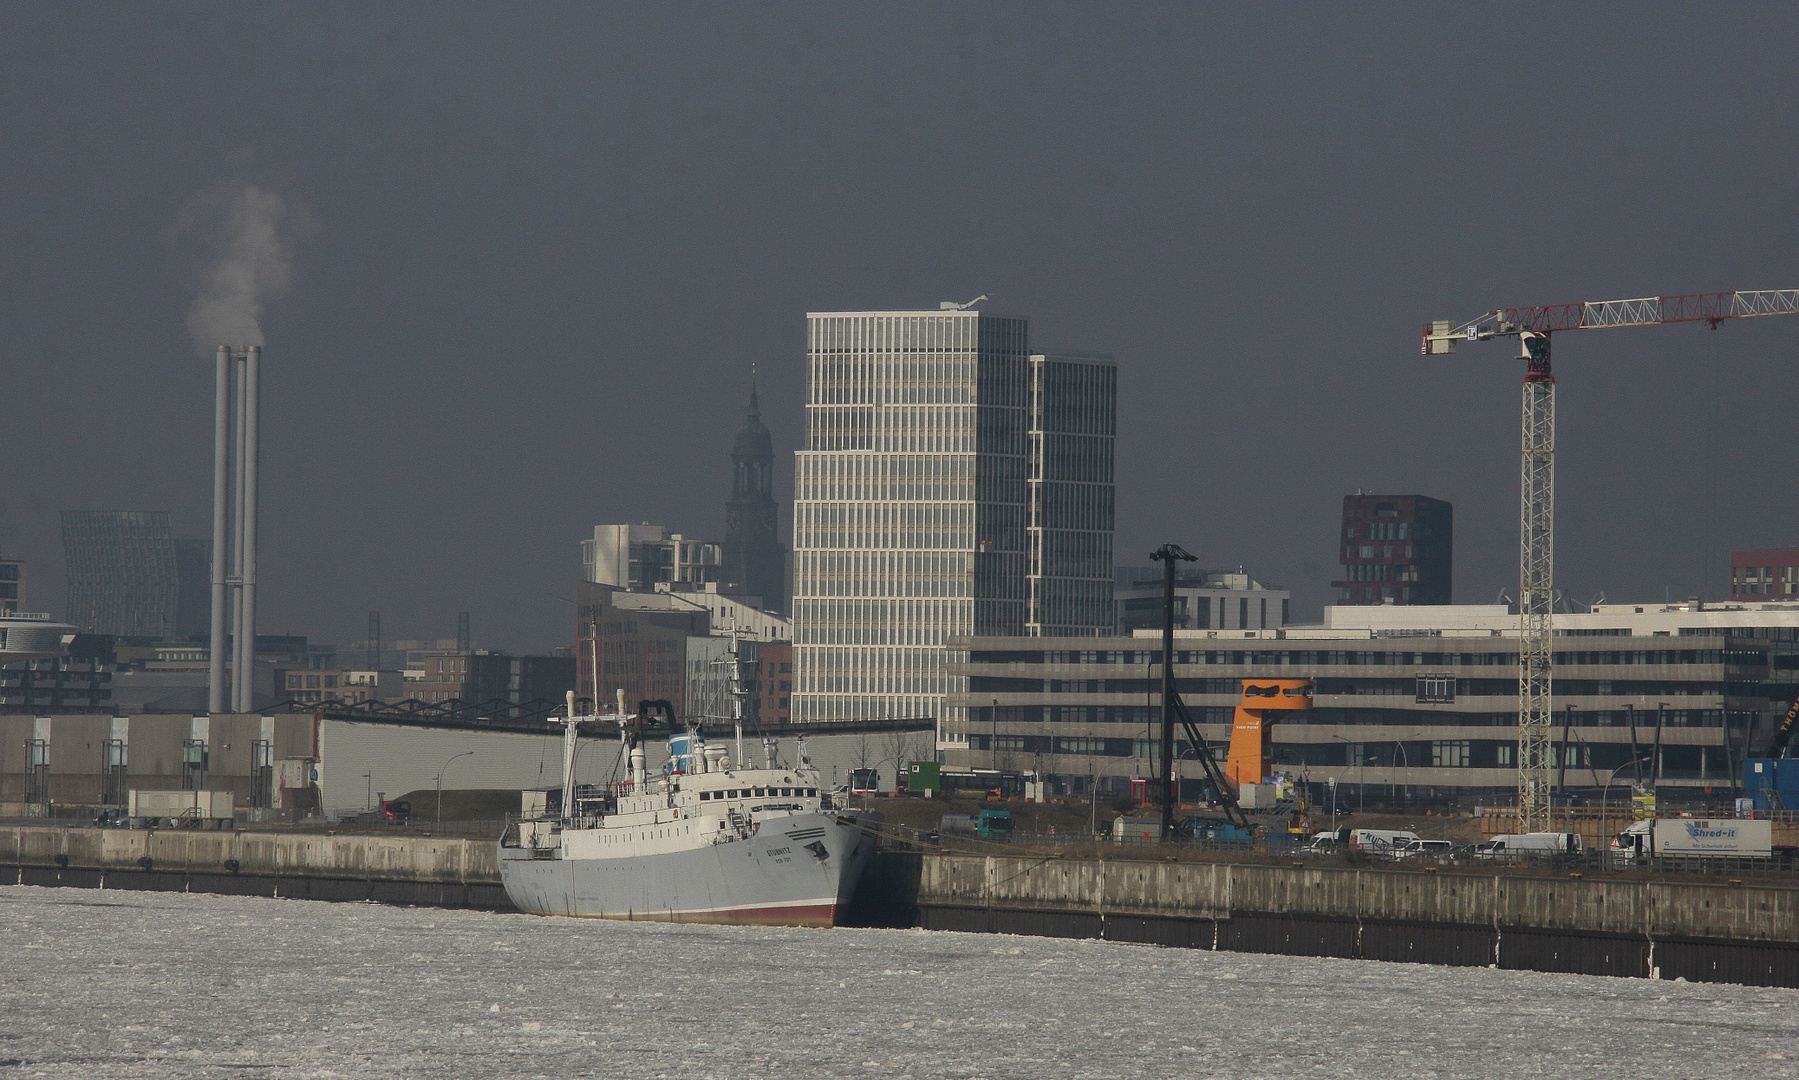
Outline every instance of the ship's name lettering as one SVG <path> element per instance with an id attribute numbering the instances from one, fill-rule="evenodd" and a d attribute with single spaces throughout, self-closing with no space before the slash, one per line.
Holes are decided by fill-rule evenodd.
<path id="1" fill-rule="evenodd" d="M 782 847 L 775 849 L 766 849 L 766 854 L 770 857 L 776 857 L 791 854 L 791 847 Z"/>

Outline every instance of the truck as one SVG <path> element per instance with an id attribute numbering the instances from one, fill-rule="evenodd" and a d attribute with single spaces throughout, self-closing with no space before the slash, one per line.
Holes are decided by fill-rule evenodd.
<path id="1" fill-rule="evenodd" d="M 1534 832 L 1523 834 L 1501 834 L 1490 837 L 1485 841 L 1474 845 L 1470 853 L 1474 859 L 1492 861 L 1513 861 L 1581 854 L 1582 842 L 1579 834 L 1556 832 Z"/>
<path id="2" fill-rule="evenodd" d="M 1750 820 L 1730 818 L 1665 818 L 1638 821 L 1612 839 L 1610 850 L 1614 861 L 1625 865 L 1646 862 L 1652 857 L 1693 858 L 1767 859 L 1773 857 L 1772 823 L 1764 819 Z"/>
<path id="3" fill-rule="evenodd" d="M 975 814 L 950 813 L 942 815 L 939 826 L 939 834 L 959 833 L 975 835 L 984 840 L 1007 843 L 1012 837 L 1014 823 L 1010 811 L 987 809 Z"/>
<path id="4" fill-rule="evenodd" d="M 173 827 L 227 827 L 233 819 L 234 795 L 229 791 L 154 790 L 129 789 L 127 799 L 127 816 L 132 827 L 153 827 L 164 822 Z"/>

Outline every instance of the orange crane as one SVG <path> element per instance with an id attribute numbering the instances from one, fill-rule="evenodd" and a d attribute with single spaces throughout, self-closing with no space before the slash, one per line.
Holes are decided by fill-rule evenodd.
<path id="1" fill-rule="evenodd" d="M 1268 679 L 1246 678 L 1242 680 L 1240 703 L 1235 707 L 1225 773 L 1235 793 L 1245 784 L 1259 784 L 1272 775 L 1272 740 L 1270 728 L 1282 712 L 1311 709 L 1313 683 L 1306 679 Z"/>
<path id="2" fill-rule="evenodd" d="M 1494 310 L 1457 326 L 1446 320 L 1424 324 L 1421 351 L 1426 355 L 1453 354 L 1459 342 L 1518 337 L 1527 367 L 1523 385 L 1521 485 L 1518 802 L 1521 832 L 1550 831 L 1552 648 L 1555 382 L 1550 363 L 1550 336 L 1559 331 L 1614 328 L 1703 321 L 1714 329 L 1725 320 L 1772 315 L 1799 314 L 1799 289 L 1682 295 Z"/>

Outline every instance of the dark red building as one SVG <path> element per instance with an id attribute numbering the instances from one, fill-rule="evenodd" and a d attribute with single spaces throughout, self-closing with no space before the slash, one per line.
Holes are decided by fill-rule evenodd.
<path id="1" fill-rule="evenodd" d="M 787 723 L 791 716 L 790 702 L 793 680 L 793 648 L 790 642 L 765 641 L 757 643 L 756 654 L 758 659 L 756 715 L 759 722 L 764 724 Z"/>
<path id="2" fill-rule="evenodd" d="M 1799 549 L 1735 551 L 1731 552 L 1731 599 L 1738 601 L 1799 601 Z"/>
<path id="3" fill-rule="evenodd" d="M 1419 495 L 1376 495 L 1359 493 L 1344 497 L 1340 538 L 1341 579 L 1333 582 L 1339 605 L 1443 605 L 1452 603 L 1453 510 L 1451 503 Z"/>

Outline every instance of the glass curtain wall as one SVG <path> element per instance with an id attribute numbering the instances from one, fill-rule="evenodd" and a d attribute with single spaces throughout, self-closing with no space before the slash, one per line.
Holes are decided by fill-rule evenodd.
<path id="1" fill-rule="evenodd" d="M 944 698 L 950 689 L 945 645 L 950 636 L 1022 634 L 1027 612 L 1026 493 L 1029 353 L 1026 322 L 972 311 L 829 313 L 808 315 L 806 446 L 797 453 L 794 531 L 794 722 L 943 715 Z"/>
<path id="2" fill-rule="evenodd" d="M 1114 632 L 1113 564 L 1114 498 L 1114 448 L 1116 432 L 1116 365 L 1108 355 L 1032 355 L 1030 362 L 1030 455 L 1028 548 L 1029 560 L 1027 635 L 1069 637 L 1109 635 Z"/>

